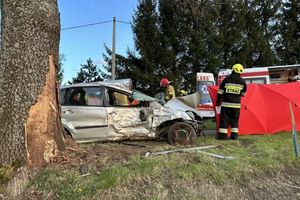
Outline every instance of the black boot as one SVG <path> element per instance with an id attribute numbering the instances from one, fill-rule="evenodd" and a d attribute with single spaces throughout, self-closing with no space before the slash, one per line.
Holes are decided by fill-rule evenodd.
<path id="1" fill-rule="evenodd" d="M 223 133 L 218 133 L 215 138 L 215 139 L 220 140 L 226 140 L 227 138 L 227 134 Z"/>
<path id="2" fill-rule="evenodd" d="M 224 133 L 220 133 L 221 140 L 225 140 L 228 139 L 227 136 L 228 135 Z"/>
<path id="3" fill-rule="evenodd" d="M 220 140 L 220 133 L 218 131 L 215 136 L 216 141 L 217 140 Z"/>
<path id="4" fill-rule="evenodd" d="M 238 133 L 231 133 L 231 139 L 233 140 L 237 140 L 238 138 Z"/>

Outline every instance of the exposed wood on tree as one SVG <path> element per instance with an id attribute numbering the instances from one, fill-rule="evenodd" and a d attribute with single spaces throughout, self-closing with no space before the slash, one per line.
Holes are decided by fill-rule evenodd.
<path id="1" fill-rule="evenodd" d="M 53 61 L 53 56 L 49 56 L 49 72 L 47 76 L 46 83 L 41 93 L 38 98 L 38 102 L 30 108 L 29 117 L 26 123 L 25 135 L 28 137 L 26 138 L 27 144 L 27 160 L 29 165 L 42 166 L 50 162 L 53 157 L 57 154 L 59 150 L 63 150 L 64 145 L 61 139 L 59 138 L 61 129 L 60 128 L 59 111 L 55 105 L 57 105 L 56 90 L 57 92 L 56 81 L 56 70 Z"/>

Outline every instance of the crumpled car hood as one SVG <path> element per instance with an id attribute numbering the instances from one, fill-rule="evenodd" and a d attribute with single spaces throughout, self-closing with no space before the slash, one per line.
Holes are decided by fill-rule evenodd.
<path id="1" fill-rule="evenodd" d="M 195 109 L 186 105 L 186 104 L 181 101 L 177 99 L 172 99 L 162 106 L 161 105 L 157 103 L 152 105 L 153 109 L 154 118 L 153 122 L 153 126 L 158 126 L 162 123 L 166 121 L 175 120 L 173 119 L 193 120 L 191 117 L 186 111 L 192 111 L 197 114 L 201 117 L 201 116 L 198 110 Z"/>
<path id="2" fill-rule="evenodd" d="M 169 101 L 163 106 L 174 110 L 183 111 L 192 111 L 196 113 L 200 116 L 201 116 L 200 112 L 198 110 L 187 105 L 185 103 L 178 99 L 173 99 Z"/>

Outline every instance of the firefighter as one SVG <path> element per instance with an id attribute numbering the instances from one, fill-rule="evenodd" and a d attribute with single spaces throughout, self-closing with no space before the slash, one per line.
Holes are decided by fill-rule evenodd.
<path id="1" fill-rule="evenodd" d="M 240 64 L 235 64 L 232 68 L 232 73 L 223 80 L 218 90 L 217 97 L 217 101 L 216 105 L 221 106 L 220 121 L 220 126 L 216 138 L 222 140 L 227 139 L 228 125 L 230 125 L 231 129 L 231 139 L 235 140 L 238 139 L 238 122 L 240 114 L 241 101 L 241 97 L 246 95 L 247 87 L 245 81 L 241 76 L 243 72 L 243 66 Z"/>
<path id="2" fill-rule="evenodd" d="M 174 88 L 171 84 L 170 86 L 170 81 L 166 78 L 162 78 L 164 79 L 161 79 L 160 83 L 160 87 L 166 88 L 165 89 L 165 93 L 164 100 L 167 101 L 176 97 Z"/>

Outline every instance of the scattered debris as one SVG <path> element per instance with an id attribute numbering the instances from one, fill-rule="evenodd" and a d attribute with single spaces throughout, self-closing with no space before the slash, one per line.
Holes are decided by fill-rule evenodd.
<path id="1" fill-rule="evenodd" d="M 150 152 L 146 152 L 145 156 L 146 158 L 150 156 L 152 154 Z"/>
<path id="2" fill-rule="evenodd" d="M 215 154 L 202 151 L 197 151 L 197 152 L 205 154 L 211 156 L 215 158 L 223 159 L 230 160 L 236 159 L 236 157 L 230 156 L 226 156 Z"/>
<path id="3" fill-rule="evenodd" d="M 85 174 L 79 176 L 82 177 L 89 176 L 91 174 L 89 173 Z"/>
<path id="4" fill-rule="evenodd" d="M 208 153 L 201 150 L 216 148 L 220 146 L 218 145 L 207 145 L 209 146 L 205 146 L 189 148 L 180 149 L 170 150 L 158 152 L 146 152 L 145 156 L 146 158 L 150 156 L 159 155 L 163 155 L 171 153 L 182 152 L 190 151 L 194 151 L 211 156 L 215 158 L 231 160 L 236 158 L 232 156 L 226 156 L 210 153 Z"/>
<path id="5" fill-rule="evenodd" d="M 171 150 L 156 152 L 147 152 L 145 155 L 145 157 L 148 157 L 152 155 L 162 155 L 166 154 L 179 152 L 192 151 L 197 151 L 202 150 L 216 148 L 220 146 L 218 145 L 210 145 L 206 146 L 196 147 L 189 148 L 179 149 Z"/>
<path id="6" fill-rule="evenodd" d="M 148 147 L 146 145 L 135 143 L 125 142 L 123 142 L 120 144 L 133 146 L 142 147 Z"/>
<path id="7" fill-rule="evenodd" d="M 292 188 L 300 189 L 300 187 L 298 186 L 294 186 L 289 184 L 283 183 L 281 184 Z"/>
<path id="8" fill-rule="evenodd" d="M 89 169 L 87 164 L 83 164 L 79 166 L 81 167 L 79 169 L 80 175 L 84 175 L 88 174 Z"/>
<path id="9" fill-rule="evenodd" d="M 66 150 L 77 152 L 77 151 L 81 150 L 81 149 L 69 147 L 66 147 Z"/>
<path id="10" fill-rule="evenodd" d="M 53 195 L 53 190 L 52 190 L 48 193 L 47 198 L 54 196 Z"/>

